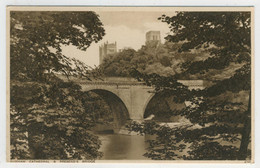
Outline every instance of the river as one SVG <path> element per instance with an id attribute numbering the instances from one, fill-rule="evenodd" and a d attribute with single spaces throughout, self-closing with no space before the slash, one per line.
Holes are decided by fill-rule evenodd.
<path id="1" fill-rule="evenodd" d="M 130 135 L 110 134 L 98 134 L 99 137 L 102 142 L 102 147 L 101 145 L 100 151 L 103 152 L 103 156 L 100 160 L 145 160 L 150 159 L 145 157 L 142 155 L 146 152 L 146 148 L 148 145 L 146 141 L 147 137 L 147 136 L 134 135 Z"/>
<path id="2" fill-rule="evenodd" d="M 110 133 L 109 135 L 108 133 L 104 134 L 98 133 L 100 134 L 95 134 L 98 136 L 102 143 L 100 150 L 103 154 L 103 156 L 100 160 L 149 160 L 149 158 L 142 156 L 146 153 L 146 149 L 149 145 L 147 141 L 146 143 L 147 140 L 155 139 L 155 136 L 149 135 L 143 135 L 145 136 L 137 135 L 116 134 Z M 172 125 L 172 127 L 174 127 L 184 123 L 178 122 L 174 122 L 176 123 L 167 123 Z M 105 130 L 104 126 L 101 125 L 95 128 L 99 131 Z M 107 128 L 109 128 L 108 125 Z M 178 151 L 175 152 L 178 153 Z"/>
<path id="3" fill-rule="evenodd" d="M 103 153 L 103 157 L 99 159 L 102 160 L 150 160 L 149 158 L 142 156 L 146 153 L 146 149 L 149 145 L 147 141 L 146 143 L 147 140 L 155 139 L 155 136 L 149 135 L 143 135 L 145 136 L 137 135 L 127 135 L 110 133 L 104 134 L 99 133 L 95 135 L 97 135 L 101 141 L 102 145 L 99 151 Z M 232 142 L 221 142 L 223 141 L 219 142 L 223 145 L 230 145 L 234 146 L 239 147 L 239 141 L 231 143 Z M 189 154 L 187 153 L 188 148 L 187 148 L 182 151 L 183 152 L 177 151 L 176 150 L 176 154 L 181 155 L 185 155 Z M 191 144 L 189 144 L 185 143 L 188 147 Z"/>

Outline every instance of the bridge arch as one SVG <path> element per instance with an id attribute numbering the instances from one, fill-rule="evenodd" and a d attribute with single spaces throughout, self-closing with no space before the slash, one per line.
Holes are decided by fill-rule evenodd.
<path id="1" fill-rule="evenodd" d="M 129 112 L 125 104 L 121 98 L 115 93 L 106 89 L 100 89 L 94 88 L 96 89 L 89 89 L 84 91 L 86 92 L 90 92 L 90 91 L 95 93 L 101 97 L 103 98 L 103 99 L 107 104 L 110 108 L 111 112 L 112 112 L 114 121 L 113 122 L 113 128 L 114 132 L 118 132 L 126 123 L 129 119 Z"/>
<path id="2" fill-rule="evenodd" d="M 155 93 L 151 93 L 145 102 L 142 112 L 144 112 L 142 114 L 144 119 L 145 118 L 147 117 L 144 117 L 148 115 L 146 114 L 145 116 L 146 109 L 151 100 L 155 95 Z"/>
<path id="3" fill-rule="evenodd" d="M 154 93 L 150 96 L 145 105 L 144 108 L 143 118 L 146 119 L 150 118 L 150 119 L 165 122 L 174 122 L 180 118 L 181 118 L 177 113 L 177 111 L 182 109 L 186 107 L 187 106 L 186 102 L 181 103 L 177 103 L 173 101 L 174 95 L 171 95 L 166 92 L 162 92 L 160 93 Z M 172 114 L 175 110 L 176 114 L 174 117 Z M 154 117 L 151 116 L 154 115 Z"/>

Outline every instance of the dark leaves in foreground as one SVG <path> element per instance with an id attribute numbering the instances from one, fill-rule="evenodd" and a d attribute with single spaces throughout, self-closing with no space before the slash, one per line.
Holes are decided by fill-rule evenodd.
<path id="1" fill-rule="evenodd" d="M 97 77 L 91 71 L 92 69 L 81 62 L 77 60 L 69 58 L 62 54 L 62 49 L 64 46 L 73 45 L 82 50 L 86 50 L 92 43 L 101 40 L 104 34 L 104 29 L 102 24 L 95 12 L 89 11 L 84 12 L 44 11 L 10 11 L 10 93 L 11 103 L 10 111 L 11 159 L 95 159 L 102 156 L 98 150 L 101 143 L 97 137 L 88 132 L 89 128 L 96 124 L 91 119 L 93 113 L 82 103 L 88 104 L 81 90 L 81 87 L 68 80 L 65 81 L 56 76 L 62 75 L 83 77 L 90 80 L 90 77 Z"/>
<path id="2" fill-rule="evenodd" d="M 149 86 L 155 86 L 155 92 L 165 92 L 166 95 L 178 93 L 174 101 L 186 102 L 187 107 L 178 113 L 189 119 L 190 123 L 182 123 L 187 126 L 174 127 L 159 125 L 148 126 L 149 130 L 146 129 L 148 123 L 139 124 L 135 122 L 129 129 L 149 135 L 156 135 L 155 139 L 149 142 L 148 152 L 144 155 L 153 159 L 165 159 L 170 160 L 179 158 L 193 160 L 243 160 L 250 159 L 250 145 L 251 140 L 250 136 L 251 128 L 251 62 L 251 16 L 250 12 L 178 12 L 174 17 L 163 15 L 158 19 L 168 24 L 172 32 L 165 38 L 170 42 L 182 44 L 178 51 L 181 53 L 188 52 L 193 53 L 197 50 L 204 50 L 210 55 L 202 60 L 189 60 L 181 64 L 182 71 L 169 77 L 162 77 L 159 75 L 153 74 L 147 75 L 135 68 L 132 74 L 135 78 L 144 82 Z M 187 74 L 190 76 L 196 76 L 200 79 L 204 79 L 203 75 L 208 77 L 209 83 L 203 90 L 190 90 L 178 84 L 177 78 Z M 213 71 L 220 73 L 218 78 L 211 76 Z M 236 69 L 229 68 L 235 65 L 239 68 Z"/>

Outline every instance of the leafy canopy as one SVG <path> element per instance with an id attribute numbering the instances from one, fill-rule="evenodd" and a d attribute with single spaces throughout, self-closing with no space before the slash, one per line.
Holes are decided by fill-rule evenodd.
<path id="1" fill-rule="evenodd" d="M 177 101 L 189 101 L 190 103 L 184 110 L 180 110 L 178 114 L 186 116 L 193 124 L 178 128 L 169 128 L 156 124 L 142 124 L 134 123 L 130 128 L 141 133 L 157 134 L 157 139 L 151 141 L 146 156 L 153 159 L 207 159 L 211 160 L 240 159 L 244 160 L 250 156 L 250 152 L 248 148 L 250 141 L 251 119 L 250 121 L 251 109 L 251 101 L 250 97 L 251 83 L 251 17 L 250 12 L 178 12 L 174 17 L 163 15 L 159 19 L 168 24 L 171 32 L 166 38 L 168 41 L 181 44 L 177 52 L 184 53 L 186 52 L 193 53 L 197 50 L 202 50 L 208 53 L 208 56 L 201 60 L 196 59 L 188 60 L 181 65 L 182 71 L 169 77 L 163 77 L 157 74 L 147 74 L 136 70 L 131 74 L 137 78 L 144 80 L 148 85 L 153 86 L 157 92 L 166 92 L 167 94 L 178 95 Z M 177 80 L 181 75 L 195 76 L 199 79 L 204 79 L 211 80 L 204 90 L 190 90 L 180 85 Z M 170 154 L 165 156 L 165 151 Z M 197 57 L 202 57 L 198 53 Z M 172 115 L 176 115 L 175 111 Z"/>
<path id="2" fill-rule="evenodd" d="M 36 12 L 32 11 L 11 11 L 10 40 L 10 59 L 11 65 L 10 70 L 11 82 L 10 86 L 11 94 L 11 114 L 10 118 L 11 122 L 11 159 L 94 159 L 102 155 L 98 150 L 100 146 L 100 141 L 87 130 L 96 123 L 92 120 L 93 111 L 87 105 L 92 97 L 86 97 L 86 93 L 82 93 L 81 87 L 70 81 L 64 81 L 57 76 L 63 74 L 68 75 L 77 75 L 89 77 L 90 73 L 90 69 L 83 63 L 77 60 L 68 58 L 62 54 L 62 45 L 73 45 L 82 50 L 86 50 L 90 46 L 92 42 L 98 42 L 104 35 L 104 29 L 102 24 L 98 17 L 95 13 L 90 11 L 84 12 L 68 12 L 40 11 Z"/>
<path id="3" fill-rule="evenodd" d="M 72 45 L 77 46 L 78 49 L 85 50 L 90 46 L 92 42 L 97 42 L 102 39 L 104 32 L 103 26 L 97 15 L 93 12 L 39 12 L 27 11 L 29 12 L 21 11 L 11 11 L 11 25 L 10 31 L 11 36 L 10 40 L 11 50 L 11 78 L 14 77 L 24 76 L 27 78 L 31 78 L 38 79 L 42 77 L 43 73 L 47 71 L 66 72 L 68 73 L 72 68 L 71 63 L 62 53 L 62 45 Z"/>

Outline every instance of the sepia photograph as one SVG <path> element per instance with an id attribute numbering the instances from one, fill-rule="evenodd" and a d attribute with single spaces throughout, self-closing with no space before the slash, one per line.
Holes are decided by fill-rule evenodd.
<path id="1" fill-rule="evenodd" d="M 105 7 L 7 7 L 7 139 L 7 162 L 57 162 L 66 163 L 75 162 L 88 163 L 109 162 L 142 163 L 165 162 L 169 163 L 203 161 L 207 162 L 252 163 L 254 159 L 254 88 L 254 51 L 254 15 L 253 7 Z"/>

